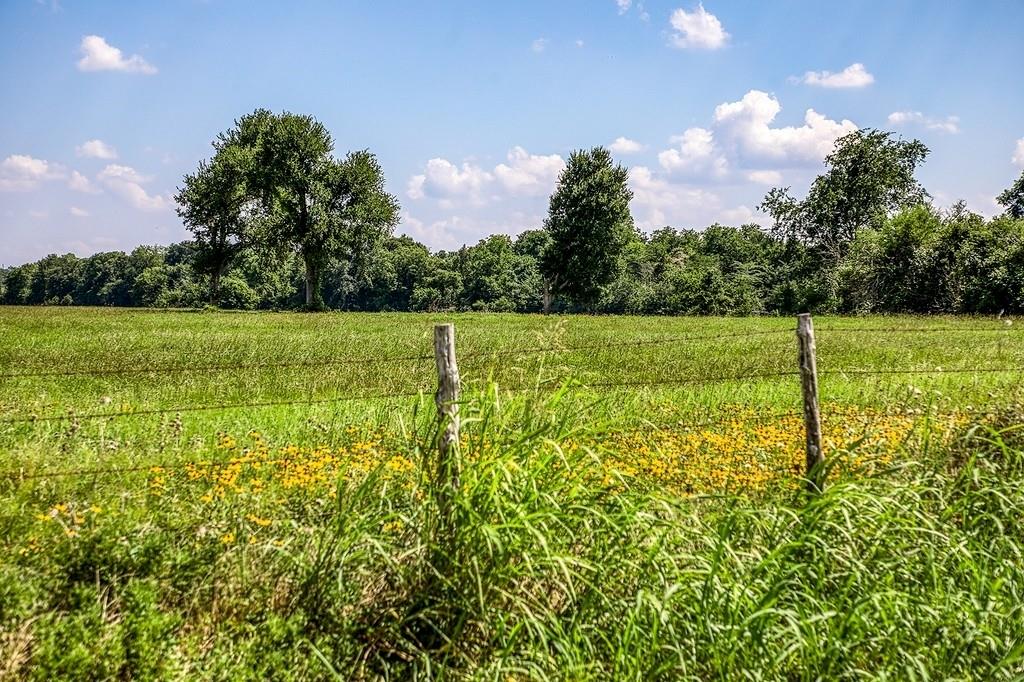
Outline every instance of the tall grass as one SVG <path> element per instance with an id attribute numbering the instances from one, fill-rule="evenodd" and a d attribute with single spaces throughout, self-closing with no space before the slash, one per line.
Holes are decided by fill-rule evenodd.
<path id="1" fill-rule="evenodd" d="M 821 380 L 828 424 L 850 428 L 825 494 L 807 497 L 794 476 L 783 474 L 756 490 L 728 484 L 707 494 L 690 494 L 628 464 L 649 456 L 634 440 L 609 438 L 607 433 L 705 419 L 738 404 L 757 412 L 799 409 L 799 384 L 788 377 L 687 386 L 595 387 L 602 381 L 710 376 L 795 366 L 790 320 L 581 318 L 560 322 L 530 316 L 465 316 L 457 319 L 465 392 L 460 486 L 450 491 L 438 477 L 431 363 L 316 366 L 331 359 L 429 353 L 429 316 L 255 315 L 0 309 L 0 374 L 66 368 L 300 361 L 314 366 L 221 372 L 10 378 L 0 381 L 0 417 L 324 397 L 347 392 L 424 388 L 421 398 L 239 409 L 106 419 L 0 423 L 0 488 L 0 679 L 434 679 L 438 680 L 1011 679 L 1024 678 L 1024 451 L 1016 374 L 890 376 L 826 375 Z M 986 320 L 893 318 L 818 321 L 819 368 L 1011 367 L 1024 362 L 1024 348 L 1011 329 Z M 958 411 L 953 435 L 922 426 L 887 440 L 885 458 L 871 467 L 848 466 L 868 449 L 855 431 L 889 408 Z M 679 336 L 695 340 L 630 348 L 610 344 Z M 476 355 L 524 347 L 553 348 L 539 355 Z M 835 403 L 861 409 L 859 423 L 827 408 Z M 942 325 L 946 331 L 899 333 L 890 329 Z M 54 477 L 49 472 L 79 469 L 111 471 Z M 780 331 L 744 338 L 738 332 Z"/>
<path id="2" fill-rule="evenodd" d="M 143 514 L 115 516 L 74 542 L 56 544 L 45 554 L 3 562 L 0 600 L 8 674 L 32 678 L 331 679 L 828 679 L 865 677 L 899 679 L 1010 679 L 1024 674 L 1024 524 L 1024 454 L 1017 429 L 977 427 L 964 433 L 949 451 L 914 459 L 873 477 L 838 480 L 820 497 L 785 491 L 768 496 L 669 496 L 648 481 L 606 477 L 601 449 L 574 447 L 594 425 L 568 412 L 557 395 L 548 402 L 499 403 L 485 397 L 466 405 L 461 485 L 451 498 L 448 521 L 443 523 L 430 466 L 421 466 L 402 484 L 376 471 L 358 481 L 337 481 L 334 496 L 286 500 L 287 544 L 220 545 L 206 529 L 239 512 L 227 504 L 209 509 L 154 503 Z M 404 451 L 420 463 L 434 456 L 434 432 L 425 419 L 409 424 Z"/>

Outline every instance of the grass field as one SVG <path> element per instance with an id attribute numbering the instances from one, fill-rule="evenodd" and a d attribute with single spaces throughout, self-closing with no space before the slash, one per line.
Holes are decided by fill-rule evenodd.
<path id="1" fill-rule="evenodd" d="M 992 318 L 815 318 L 830 483 L 825 495 L 802 494 L 803 433 L 792 318 L 646 318 L 485 315 L 200 313 L 86 309 L 0 308 L 0 633 L 0 677 L 43 679 L 819 679 L 877 677 L 896 679 L 1011 679 L 1024 675 L 1024 445 L 1019 438 L 1024 329 Z M 432 324 L 454 320 L 464 389 L 461 487 L 446 490 L 436 474 Z"/>

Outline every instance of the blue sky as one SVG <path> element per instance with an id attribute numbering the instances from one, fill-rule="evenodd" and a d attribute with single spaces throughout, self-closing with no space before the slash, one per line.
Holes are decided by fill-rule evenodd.
<path id="1" fill-rule="evenodd" d="M 933 152 L 918 176 L 941 206 L 960 198 L 985 215 L 998 211 L 993 200 L 1024 168 L 1023 2 L 771 2 L 592 0 L 497 2 L 326 2 L 260 3 L 237 0 L 141 2 L 2 0 L 0 21 L 0 264 L 18 263 L 54 252 L 87 253 L 186 238 L 171 199 L 183 175 L 210 154 L 210 141 L 239 116 L 259 107 L 313 114 L 333 132 L 338 153 L 367 147 L 381 158 L 390 190 L 401 199 L 402 231 L 436 248 L 451 248 L 498 231 L 511 234 L 540 226 L 562 160 L 575 148 L 609 144 L 631 172 L 634 216 L 642 229 L 764 221 L 754 208 L 769 187 L 782 183 L 802 195 L 835 137 L 856 127 L 878 127 L 923 140 Z"/>

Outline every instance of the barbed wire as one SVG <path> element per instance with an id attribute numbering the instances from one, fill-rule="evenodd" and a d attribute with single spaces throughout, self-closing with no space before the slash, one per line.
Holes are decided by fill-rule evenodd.
<path id="1" fill-rule="evenodd" d="M 395 362 L 413 362 L 435 359 L 432 354 L 412 355 L 250 363 L 232 363 L 199 365 L 179 364 L 148 367 L 81 368 L 65 370 L 49 370 L 34 372 L 16 372 L 0 374 L 0 379 L 148 374 L 262 369 L 305 368 L 357 365 L 387 364 Z M 608 341 L 574 345 L 501 349 L 463 352 L 459 354 L 459 361 L 496 357 L 506 357 L 552 353 L 565 353 L 596 350 L 617 347 L 639 347 L 679 343 L 689 341 L 707 341 L 728 338 L 743 338 L 792 333 L 790 329 L 778 329 L 708 335 L 692 335 L 621 341 Z"/>
<path id="2" fill-rule="evenodd" d="M 45 422 L 82 419 L 101 419 L 134 416 L 145 416 L 191 412 L 239 409 L 296 406 L 303 406 L 351 401 L 372 400 L 420 396 L 430 389 L 424 389 L 419 391 L 409 391 L 316 398 L 299 400 L 254 402 L 250 403 L 226 403 L 211 405 L 193 405 L 168 408 L 157 408 L 109 412 L 77 413 L 71 412 L 62 415 L 30 416 L 0 419 L 0 424 Z"/>
<path id="3" fill-rule="evenodd" d="M 377 400 L 417 396 L 432 393 L 430 386 L 414 390 L 302 399 L 243 403 L 224 403 L 209 405 L 192 405 L 164 408 L 151 408 L 83 413 L 70 412 L 58 415 L 34 415 L 0 418 L 0 424 L 30 423 L 82 419 L 109 419 L 123 417 L 238 409 L 255 409 L 273 407 L 304 406 L 366 400 Z M 766 379 L 800 375 L 799 370 L 769 370 L 737 374 L 694 377 L 584 382 L 566 384 L 565 380 L 541 386 L 535 383 L 498 389 L 509 392 L 519 392 L 539 390 L 556 390 L 566 386 L 570 388 L 628 388 L 720 384 L 757 379 Z M 901 375 L 968 373 L 1024 373 L 1024 367 L 1001 367 L 992 368 L 877 369 L 840 368 L 820 371 L 819 376 L 846 375 Z"/>
<path id="4" fill-rule="evenodd" d="M 857 368 L 836 368 L 817 371 L 819 376 L 840 374 L 849 375 L 884 375 L 888 374 L 899 375 L 925 374 L 974 373 L 1017 373 L 1024 372 L 1024 367 L 1017 366 L 1015 367 L 985 367 L 963 368 L 908 368 L 904 369 L 896 368 L 865 369 Z"/>

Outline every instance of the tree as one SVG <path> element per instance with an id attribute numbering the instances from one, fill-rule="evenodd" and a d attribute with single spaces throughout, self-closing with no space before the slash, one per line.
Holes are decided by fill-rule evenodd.
<path id="1" fill-rule="evenodd" d="M 355 260 L 362 259 L 368 247 L 389 234 L 397 223 L 399 206 L 396 199 L 384 191 L 383 173 L 375 157 L 367 151 L 352 152 L 341 162 L 333 157 L 333 139 L 323 124 L 310 116 L 285 113 L 276 115 L 261 109 L 239 120 L 234 129 L 220 136 L 217 146 L 221 148 L 237 145 L 249 151 L 252 161 L 248 175 L 250 192 L 260 199 L 263 211 L 258 234 L 265 244 L 279 250 L 292 250 L 299 254 L 305 267 L 305 300 L 307 308 L 320 309 L 324 306 L 319 284 L 323 270 L 332 257 L 344 257 Z"/>
<path id="2" fill-rule="evenodd" d="M 618 266 L 619 256 L 626 244 L 638 236 L 628 207 L 633 194 L 628 185 L 628 170 L 614 162 L 609 151 L 601 146 L 588 150 L 577 150 L 572 153 L 551 197 L 545 227 L 551 238 L 551 243 L 543 254 L 542 269 L 545 279 L 545 312 L 550 309 L 552 295 L 563 295 L 575 304 L 590 307 L 599 299 L 603 288 L 611 282 Z"/>
<path id="3" fill-rule="evenodd" d="M 1015 219 L 1024 219 L 1024 173 L 1023 171 L 1019 179 L 1009 188 L 1003 192 L 997 197 L 997 201 L 1006 209 L 1006 215 Z"/>
<path id="4" fill-rule="evenodd" d="M 253 203 L 247 189 L 246 178 L 250 168 L 251 158 L 246 149 L 238 145 L 227 144 L 220 147 L 211 162 L 201 161 L 197 172 L 184 176 L 184 187 L 180 188 L 176 196 L 178 214 L 195 238 L 198 249 L 194 263 L 197 270 L 210 276 L 209 304 L 217 305 L 221 278 L 231 262 L 244 246 L 253 210 Z"/>
<path id="5" fill-rule="evenodd" d="M 898 211 L 924 202 L 929 196 L 914 177 L 917 166 L 929 155 L 928 147 L 916 140 L 892 139 L 892 133 L 863 128 L 838 139 L 831 154 L 825 158 L 826 172 L 815 179 L 805 199 L 798 201 L 790 195 L 789 188 L 773 188 L 758 207 L 773 217 L 775 233 L 780 237 L 798 239 L 817 249 L 828 267 L 837 264 L 860 229 L 868 227 L 878 228 L 888 216 Z"/>

